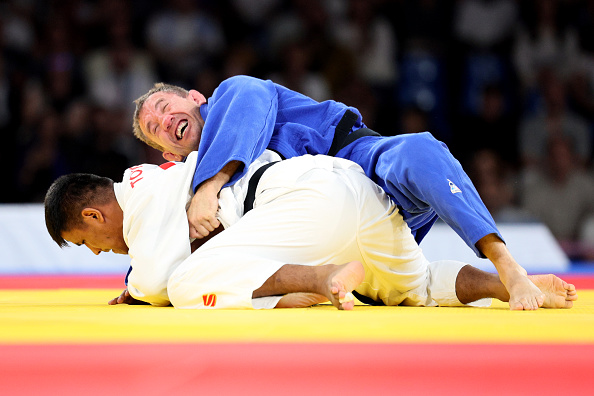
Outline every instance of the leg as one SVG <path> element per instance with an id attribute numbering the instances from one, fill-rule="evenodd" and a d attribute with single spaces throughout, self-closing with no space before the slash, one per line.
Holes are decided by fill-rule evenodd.
<path id="1" fill-rule="evenodd" d="M 351 310 L 354 305 L 353 297 L 350 292 L 361 283 L 364 277 L 364 270 L 360 262 L 353 261 L 343 265 L 335 265 L 331 264 L 315 267 L 288 264 L 283 266 L 274 274 L 259 288 L 253 292 L 253 298 L 302 292 L 313 293 L 323 296 L 339 309 Z M 303 302 L 306 296 L 297 296 L 293 295 L 282 301 L 284 307 L 290 305 L 287 301 L 292 301 L 298 304 Z"/>
<path id="2" fill-rule="evenodd" d="M 231 227 L 207 242 L 178 267 L 169 278 L 168 291 L 171 303 L 178 308 L 272 308 L 279 302 L 280 295 L 291 292 L 315 292 L 324 296 L 342 309 L 353 306 L 342 298 L 360 283 L 358 264 L 349 263 L 351 260 L 362 261 L 356 241 L 358 213 L 354 201 L 345 184 L 332 173 L 324 169 L 315 169 L 304 174 L 293 186 L 288 186 L 284 172 L 279 176 L 281 188 L 275 188 L 273 174 L 268 175 L 266 189 L 258 195 L 255 208 Z M 326 267 L 324 271 L 334 268 L 337 272 L 332 276 L 328 273 L 319 278 L 316 289 L 308 285 L 307 289 L 261 290 L 254 296 L 254 291 L 260 288 L 288 262 L 310 266 L 320 266 L 330 263 L 349 262 L 344 269 L 338 266 Z M 252 297 L 275 295 L 279 297 L 261 298 L 254 302 Z M 279 278 L 285 282 L 292 278 Z"/>
<path id="3" fill-rule="evenodd" d="M 509 293 L 497 275 L 480 270 L 470 265 L 467 265 L 460 270 L 456 279 L 456 294 L 461 303 L 466 304 L 484 298 L 496 298 L 504 302 L 508 302 L 510 297 Z M 573 301 L 577 300 L 577 293 L 574 286 L 565 282 L 552 274 L 546 275 L 531 275 L 528 277 L 541 291 L 545 296 L 543 307 L 548 308 L 572 308 Z"/>

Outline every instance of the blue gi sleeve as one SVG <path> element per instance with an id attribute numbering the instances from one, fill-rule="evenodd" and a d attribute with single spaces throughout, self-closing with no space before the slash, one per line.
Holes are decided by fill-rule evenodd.
<path id="1" fill-rule="evenodd" d="M 372 144 L 367 149 L 366 173 L 395 198 L 399 205 L 412 216 L 421 219 L 434 212 L 452 228 L 479 257 L 485 257 L 475 246 L 479 239 L 489 234 L 494 233 L 501 237 L 493 219 L 472 183 L 460 164 L 451 154 L 445 145 L 437 140 L 429 133 L 420 133 L 370 140 Z"/>
<path id="2" fill-rule="evenodd" d="M 245 76 L 236 76 L 224 81 L 215 91 L 207 104 L 200 107 L 205 122 L 198 151 L 198 158 L 192 186 L 195 191 L 201 183 L 215 175 L 228 163 L 233 160 L 240 161 L 243 165 L 225 186 L 231 185 L 246 173 L 248 165 L 258 158 L 269 144 L 274 128 L 278 105 L 277 90 L 272 82 Z"/>

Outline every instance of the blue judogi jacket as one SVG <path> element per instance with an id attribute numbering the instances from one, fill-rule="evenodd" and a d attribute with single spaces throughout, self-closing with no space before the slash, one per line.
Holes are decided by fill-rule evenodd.
<path id="1" fill-rule="evenodd" d="M 205 122 L 198 151 L 198 160 L 193 182 L 194 191 L 204 181 L 218 173 L 228 162 L 235 160 L 244 164 L 226 185 L 232 185 L 245 174 L 248 166 L 267 148 L 275 151 L 287 158 L 308 154 L 327 154 L 332 144 L 336 127 L 348 109 L 357 115 L 352 131 L 365 127 L 358 110 L 332 100 L 319 102 L 275 83 L 245 76 L 235 76 L 223 81 L 200 110 Z M 451 154 L 444 143 L 437 141 L 429 132 L 388 137 L 374 136 L 361 137 L 337 152 L 336 156 L 354 161 L 362 167 L 367 175 L 387 192 L 399 207 L 417 242 L 421 241 L 438 217 L 443 218 L 478 256 L 485 257 L 475 248 L 476 241 L 493 232 L 501 237 L 492 218 L 460 164 Z"/>

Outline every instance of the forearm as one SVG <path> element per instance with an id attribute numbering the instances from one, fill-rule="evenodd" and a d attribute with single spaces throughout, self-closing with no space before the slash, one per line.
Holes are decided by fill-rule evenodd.
<path id="1" fill-rule="evenodd" d="M 239 161 L 229 161 L 217 174 L 203 182 L 198 188 L 198 190 L 211 192 L 217 195 L 224 185 L 228 182 L 238 169 L 242 163 Z"/>

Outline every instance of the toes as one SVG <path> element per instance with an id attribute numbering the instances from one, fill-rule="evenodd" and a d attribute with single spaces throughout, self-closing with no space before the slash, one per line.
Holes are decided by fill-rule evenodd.
<path id="1" fill-rule="evenodd" d="M 543 294 L 536 298 L 537 307 L 542 307 L 544 303 L 545 299 L 545 295 Z"/>
<path id="2" fill-rule="evenodd" d="M 517 302 L 513 303 L 510 303 L 510 309 L 513 310 L 534 310 L 538 309 L 539 306 L 537 301 L 538 300 L 534 299 L 529 300 L 525 298 L 523 298 Z"/>
<path id="3" fill-rule="evenodd" d="M 354 307 L 354 298 L 353 294 L 349 292 L 350 293 L 342 293 L 340 294 L 345 294 L 338 300 L 341 304 L 342 309 L 347 310 L 352 310 Z"/>

